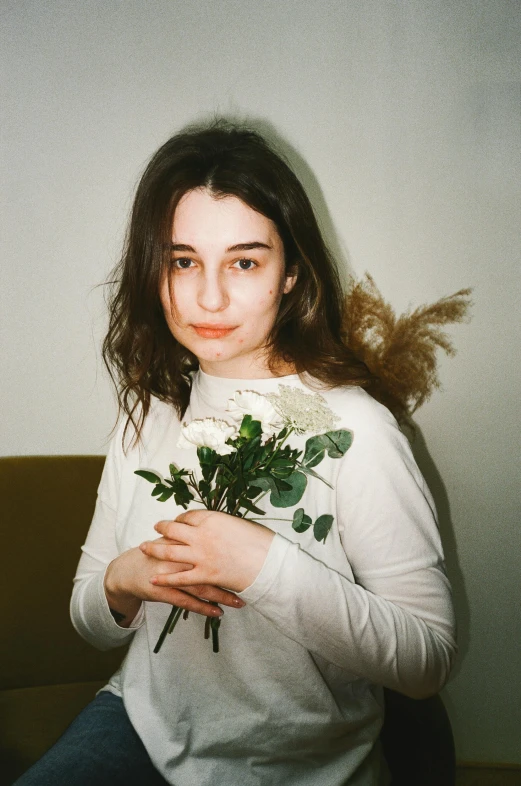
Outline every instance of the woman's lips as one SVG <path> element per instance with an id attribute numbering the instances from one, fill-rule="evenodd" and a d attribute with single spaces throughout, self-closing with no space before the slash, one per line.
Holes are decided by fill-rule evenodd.
<path id="1" fill-rule="evenodd" d="M 230 334 L 235 328 L 235 326 L 231 327 L 223 325 L 214 325 L 202 324 L 192 326 L 195 331 L 199 336 L 207 338 L 221 338 Z"/>

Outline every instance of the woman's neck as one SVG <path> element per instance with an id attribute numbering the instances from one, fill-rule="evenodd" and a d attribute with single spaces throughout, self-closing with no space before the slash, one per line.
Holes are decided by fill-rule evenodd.
<path id="1" fill-rule="evenodd" d="M 199 360 L 199 368 L 207 375 L 213 377 L 218 377 L 226 379 L 267 379 L 293 375 L 297 373 L 294 364 L 281 360 L 271 364 L 267 362 L 263 363 L 256 363 L 240 365 L 234 364 L 228 364 L 217 362 L 209 362 L 205 360 Z"/>

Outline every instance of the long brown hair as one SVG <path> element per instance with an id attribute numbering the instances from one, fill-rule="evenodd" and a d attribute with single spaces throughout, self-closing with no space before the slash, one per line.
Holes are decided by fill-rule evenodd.
<path id="1" fill-rule="evenodd" d="M 132 422 L 138 439 L 153 396 L 172 404 L 181 418 L 186 410 L 190 394 L 190 372 L 198 367 L 197 359 L 172 336 L 166 324 L 159 297 L 161 275 L 170 258 L 171 230 L 175 210 L 182 196 L 194 188 L 205 188 L 217 196 L 234 196 L 275 223 L 284 245 L 286 270 L 298 274 L 293 289 L 283 297 L 268 347 L 273 366 L 281 359 L 293 363 L 298 373 L 306 372 L 328 386 L 363 385 L 379 399 L 380 383 L 348 347 L 343 335 L 343 294 L 337 270 L 319 229 L 312 207 L 299 180 L 284 160 L 255 132 L 222 120 L 203 127 L 191 127 L 168 140 L 151 159 L 138 185 L 122 257 L 114 273 L 109 304 L 110 324 L 103 346 L 103 357 L 117 389 L 120 408 L 127 414 L 127 425 Z"/>

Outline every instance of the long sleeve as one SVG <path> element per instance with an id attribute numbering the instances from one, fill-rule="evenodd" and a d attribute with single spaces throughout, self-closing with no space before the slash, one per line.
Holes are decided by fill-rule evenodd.
<path id="1" fill-rule="evenodd" d="M 170 462 L 186 467 L 191 455 L 177 446 L 180 424 L 173 407 L 157 400 L 146 418 L 139 450 L 121 451 L 121 432 L 112 441 L 99 490 L 96 510 L 75 580 L 71 614 L 79 632 L 97 647 L 110 648 L 133 638 L 122 666 L 109 685 L 121 694 L 131 721 L 164 780 L 184 786 L 195 783 L 282 783 L 294 786 L 373 784 L 379 781 L 378 737 L 382 718 L 381 693 L 374 684 L 388 685 L 416 697 L 435 692 L 446 678 L 454 650 L 450 597 L 431 500 L 406 443 L 389 413 L 358 388 L 324 390 L 324 399 L 341 419 L 337 426 L 353 430 L 353 445 L 341 460 L 325 459 L 317 469 L 334 489 L 314 478 L 309 483 L 301 504 L 312 518 L 329 512 L 336 519 L 324 545 L 314 540 L 312 531 L 294 533 L 285 511 L 271 507 L 265 497 L 266 523 L 277 532 L 256 581 L 242 593 L 248 604 L 243 609 L 226 609 L 220 630 L 220 649 L 217 655 L 204 639 L 205 621 L 196 613 L 180 623 L 157 655 L 151 653 L 170 611 L 164 603 L 145 603 L 134 622 L 135 632 L 118 627 L 110 615 L 102 589 L 105 567 L 120 553 L 156 536 L 153 524 L 160 518 L 174 518 L 181 511 L 172 499 L 160 504 L 150 493 L 150 485 L 133 474 L 139 467 L 165 471 Z M 236 389 L 277 393 L 279 378 L 252 380 L 217 379 L 197 372 L 185 418 L 226 417 L 226 402 Z M 296 375 L 283 380 L 306 393 L 311 390 Z M 307 436 L 295 437 L 295 446 L 304 446 Z"/>
<path id="2" fill-rule="evenodd" d="M 75 577 L 70 609 L 72 622 L 78 633 L 88 642 L 99 649 L 105 650 L 126 644 L 132 637 L 135 630 L 143 624 L 144 615 L 143 604 L 135 618 L 128 628 L 119 627 L 110 612 L 104 590 L 104 579 L 107 565 L 120 554 L 116 542 L 116 526 L 121 466 L 121 434 L 119 429 L 113 438 L 106 460 L 99 488 L 94 517 L 85 542 Z"/>
<path id="3" fill-rule="evenodd" d="M 353 446 L 344 457 L 336 482 L 336 512 L 340 539 L 356 582 L 332 568 L 294 543 L 279 534 L 275 537 L 263 567 L 255 582 L 240 595 L 286 635 L 316 655 L 358 676 L 417 698 L 436 693 L 447 680 L 456 649 L 450 586 L 444 572 L 442 551 L 431 498 L 412 456 L 408 443 L 389 414 L 380 412 L 378 418 L 362 418 L 354 434 Z"/>

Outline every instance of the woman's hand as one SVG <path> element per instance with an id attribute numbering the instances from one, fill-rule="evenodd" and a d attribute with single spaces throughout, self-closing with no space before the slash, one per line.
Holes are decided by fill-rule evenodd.
<path id="1" fill-rule="evenodd" d="M 261 569 L 274 536 L 273 531 L 259 524 L 219 512 L 204 510 L 193 510 L 182 514 L 173 521 L 161 521 L 154 528 L 168 540 L 147 541 L 139 546 L 143 553 L 167 565 L 184 563 L 184 567 L 176 571 L 161 570 L 152 577 L 152 583 L 157 587 L 184 588 L 194 584 L 212 585 L 216 587 L 225 587 L 236 592 L 244 591 L 254 581 Z"/>
<path id="2" fill-rule="evenodd" d="M 213 617 L 222 616 L 222 610 L 207 601 L 237 608 L 244 606 L 244 602 L 232 593 L 218 587 L 197 582 L 191 582 L 184 585 L 182 590 L 165 585 L 155 585 L 150 581 L 153 577 L 165 574 L 171 575 L 192 568 L 191 564 L 184 563 L 180 564 L 150 555 L 146 555 L 140 548 L 132 548 L 122 554 L 110 563 L 105 574 L 105 592 L 110 609 L 117 623 L 123 627 L 128 627 L 136 615 L 143 601 L 152 601 L 168 603 L 193 612 Z M 161 538 L 156 541 L 164 545 L 171 544 L 169 540 Z"/>

